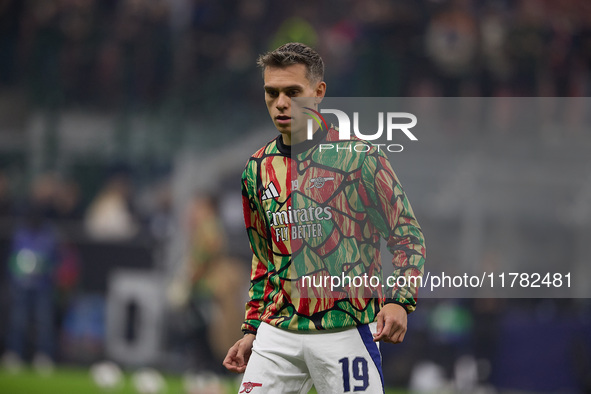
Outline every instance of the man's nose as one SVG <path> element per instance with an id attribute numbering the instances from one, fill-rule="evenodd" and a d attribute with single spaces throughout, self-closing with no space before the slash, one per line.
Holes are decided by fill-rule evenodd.
<path id="1" fill-rule="evenodd" d="M 286 94 L 281 93 L 278 98 L 276 106 L 279 110 L 285 109 L 289 107 L 290 99 L 290 98 L 285 95 Z"/>

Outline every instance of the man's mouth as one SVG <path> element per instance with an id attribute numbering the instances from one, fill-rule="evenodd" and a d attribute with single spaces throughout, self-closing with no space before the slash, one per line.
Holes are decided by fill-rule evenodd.
<path id="1" fill-rule="evenodd" d="M 282 124 L 289 124 L 291 121 L 291 117 L 290 117 L 286 115 L 279 115 L 275 118 L 277 122 L 277 123 Z"/>

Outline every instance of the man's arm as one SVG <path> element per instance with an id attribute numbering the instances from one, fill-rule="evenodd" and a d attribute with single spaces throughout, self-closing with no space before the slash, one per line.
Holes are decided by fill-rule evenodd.
<path id="1" fill-rule="evenodd" d="M 265 301 L 264 296 L 267 285 L 268 261 L 268 248 L 266 227 L 264 217 L 261 212 L 260 204 L 256 190 L 256 162 L 250 161 L 243 173 L 242 178 L 242 190 L 243 210 L 246 229 L 253 254 L 251 268 L 251 273 L 249 293 L 249 300 L 246 305 L 246 311 L 245 320 L 242 326 L 243 333 L 251 333 L 255 334 L 261 322 L 261 316 L 265 307 Z"/>
<path id="2" fill-rule="evenodd" d="M 253 252 L 251 271 L 251 284 L 249 290 L 249 300 L 246 305 L 246 314 L 242 329 L 245 334 L 243 338 L 236 342 L 229 350 L 223 364 L 229 371 L 239 373 L 244 372 L 252 351 L 252 346 L 256 333 L 261 321 L 260 319 L 265 306 L 264 294 L 267 285 L 268 253 L 265 222 L 260 212 L 256 190 L 256 178 L 253 167 L 257 164 L 251 161 L 247 165 L 242 177 L 242 195 L 245 223 L 250 245 Z"/>
<path id="3" fill-rule="evenodd" d="M 373 337 L 374 342 L 383 341 L 396 344 L 403 342 L 407 329 L 407 312 L 405 308 L 398 304 L 391 303 L 383 306 L 377 316 L 377 327 L 376 332 Z"/>
<path id="4" fill-rule="evenodd" d="M 415 217 L 411 206 L 386 156 L 381 152 L 371 151 L 366 158 L 362 171 L 362 182 L 370 203 L 368 209 L 371 219 L 387 242 L 387 246 L 393 256 L 394 276 L 418 277 L 422 276 L 426 253 L 424 238 L 420 227 Z M 418 290 L 416 281 L 408 280 L 407 286 L 401 287 L 395 286 L 388 294 L 384 306 L 377 316 L 378 330 L 374 337 L 375 341 L 383 340 L 394 343 L 402 342 L 406 329 L 406 314 L 415 310 Z"/>
<path id="5" fill-rule="evenodd" d="M 252 351 L 252 346 L 256 335 L 248 333 L 244 335 L 244 337 L 237 341 L 229 350 L 223 362 L 223 364 L 229 371 L 237 373 L 243 373 L 245 370 Z"/>

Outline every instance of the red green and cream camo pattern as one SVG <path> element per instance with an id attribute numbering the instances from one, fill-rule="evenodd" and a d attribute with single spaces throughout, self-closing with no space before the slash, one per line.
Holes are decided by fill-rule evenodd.
<path id="1" fill-rule="evenodd" d="M 256 152 L 248 162 L 242 176 L 242 191 L 245 222 L 253 254 L 249 301 L 246 306 L 246 318 L 242 327 L 243 331 L 256 331 L 261 321 L 285 329 L 306 331 L 348 327 L 373 322 L 383 302 L 397 302 L 411 312 L 416 307 L 417 287 L 411 287 L 355 286 L 349 285 L 331 289 L 330 284 L 318 286 L 325 277 L 338 276 L 360 277 L 364 275 L 382 277 L 379 239 L 384 238 L 393 257 L 394 275 L 422 276 L 425 254 L 423 234 L 402 188 L 385 154 L 368 142 L 359 140 L 338 141 L 338 132 L 333 128 L 328 131 L 318 130 L 314 141 L 294 146 L 292 150 L 282 144 L 281 135 Z M 311 278 L 306 282 L 301 279 L 305 276 Z M 359 143 L 367 146 L 359 150 Z"/>

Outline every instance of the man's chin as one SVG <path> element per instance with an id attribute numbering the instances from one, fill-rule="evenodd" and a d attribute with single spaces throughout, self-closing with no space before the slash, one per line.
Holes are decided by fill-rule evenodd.
<path id="1" fill-rule="evenodd" d="M 280 134 L 285 135 L 291 136 L 291 127 L 289 126 L 284 126 L 276 125 L 276 127 Z"/>

